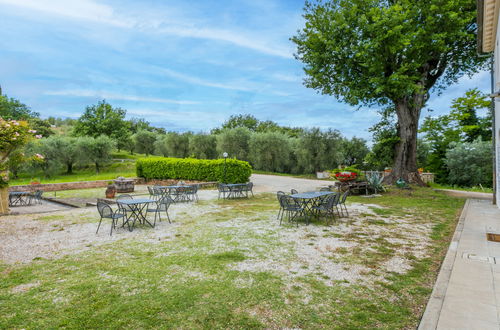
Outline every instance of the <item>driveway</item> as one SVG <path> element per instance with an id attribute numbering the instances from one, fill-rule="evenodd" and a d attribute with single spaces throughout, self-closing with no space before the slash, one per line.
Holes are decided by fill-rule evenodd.
<path id="1" fill-rule="evenodd" d="M 287 176 L 266 175 L 258 174 L 251 174 L 250 181 L 254 183 L 254 192 L 274 192 L 281 191 L 288 192 L 292 189 L 296 189 L 300 192 L 317 190 L 321 187 L 325 187 L 333 184 L 333 181 L 325 180 L 318 180 L 295 178 Z"/>

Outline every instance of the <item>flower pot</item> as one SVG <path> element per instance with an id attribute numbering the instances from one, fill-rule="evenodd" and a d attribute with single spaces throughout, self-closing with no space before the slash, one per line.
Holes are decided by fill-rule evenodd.
<path id="1" fill-rule="evenodd" d="M 108 185 L 108 186 L 105 192 L 106 198 L 114 198 L 116 193 L 116 187 L 113 185 Z"/>

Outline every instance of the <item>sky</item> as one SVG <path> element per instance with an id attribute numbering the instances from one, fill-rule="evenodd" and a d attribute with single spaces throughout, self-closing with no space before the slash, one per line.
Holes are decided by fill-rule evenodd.
<path id="1" fill-rule="evenodd" d="M 330 96 L 320 95 L 314 90 L 304 87 L 302 64 L 294 58 L 294 45 L 289 39 L 305 24 L 302 16 L 304 1 L 288 0 L 144 0 L 140 1 L 86 0 L 0 0 L 0 83 L 3 93 L 18 99 L 46 118 L 50 116 L 78 118 L 86 107 L 104 99 L 114 106 L 127 110 L 127 117 L 144 118 L 153 125 L 172 131 L 208 132 L 235 114 L 251 114 L 261 120 L 271 120 L 285 126 L 314 127 L 338 129 L 348 138 L 355 136 L 371 140 L 368 128 L 378 121 L 376 109 L 350 107 Z M 433 115 L 446 114 L 453 98 L 460 97 L 468 88 L 478 88 L 484 92 L 489 92 L 489 73 L 482 72 L 470 77 L 464 77 L 439 95 L 433 93 L 428 103 Z M 422 118 L 429 113 L 423 110 Z"/>

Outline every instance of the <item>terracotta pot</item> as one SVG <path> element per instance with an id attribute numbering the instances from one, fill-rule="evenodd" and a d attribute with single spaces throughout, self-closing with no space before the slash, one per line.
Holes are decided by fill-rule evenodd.
<path id="1" fill-rule="evenodd" d="M 0 215 L 7 214 L 9 213 L 9 200 L 8 195 L 9 197 L 8 187 L 2 187 L 4 188 L 0 188 Z"/>
<path id="2" fill-rule="evenodd" d="M 113 185 L 108 185 L 108 186 L 105 192 L 106 198 L 114 198 L 116 193 L 116 187 Z"/>

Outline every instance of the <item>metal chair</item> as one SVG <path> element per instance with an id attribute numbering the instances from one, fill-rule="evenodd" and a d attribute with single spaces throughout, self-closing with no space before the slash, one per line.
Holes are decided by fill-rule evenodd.
<path id="1" fill-rule="evenodd" d="M 29 200 L 28 202 L 30 205 L 33 200 L 36 204 L 42 204 L 42 197 L 43 191 L 41 190 L 36 190 L 33 194 L 29 196 Z"/>
<path id="2" fill-rule="evenodd" d="M 296 194 L 299 192 L 295 189 L 291 189 L 291 194 L 294 195 L 292 194 Z"/>
<path id="3" fill-rule="evenodd" d="M 133 197 L 131 195 L 127 194 L 120 194 L 122 195 L 118 195 L 116 198 L 116 200 L 125 199 L 133 199 Z"/>
<path id="4" fill-rule="evenodd" d="M 219 182 L 218 189 L 218 198 L 219 200 L 222 194 L 222 198 L 224 199 L 226 198 L 226 194 L 230 194 L 230 190 L 228 186 L 226 184 L 220 183 Z"/>
<path id="5" fill-rule="evenodd" d="M 329 187 L 322 187 L 321 186 L 320 191 L 331 191 Z"/>
<path id="6" fill-rule="evenodd" d="M 152 187 L 151 186 L 147 186 L 148 191 L 149 195 L 149 196 L 151 199 L 155 199 L 155 193 Z"/>
<path id="7" fill-rule="evenodd" d="M 347 217 L 349 217 L 349 214 L 347 208 L 345 204 L 345 202 L 349 194 L 349 190 L 347 190 L 340 198 L 339 203 L 337 204 L 339 204 L 342 215 L 343 217 L 344 213 L 344 209 L 346 212 Z"/>
<path id="8" fill-rule="evenodd" d="M 254 197 L 253 190 L 253 182 L 248 182 L 245 188 L 247 198 L 249 195 L 250 192 L 252 195 L 252 197 Z"/>
<path id="9" fill-rule="evenodd" d="M 111 237 L 113 229 L 114 228 L 116 228 L 116 224 L 121 217 L 123 219 L 127 216 L 119 211 L 122 211 L 119 209 L 113 212 L 112 208 L 106 203 L 98 200 L 97 204 L 97 208 L 100 215 L 100 219 L 96 233 L 97 234 L 99 230 L 103 218 L 108 218 L 112 220 L 110 235 Z"/>
<path id="10" fill-rule="evenodd" d="M 190 185 L 192 186 L 187 187 L 186 194 L 188 200 L 193 201 L 198 201 L 198 197 L 197 193 L 198 189 L 198 185 L 196 184 L 194 185 Z"/>
<path id="11" fill-rule="evenodd" d="M 282 195 L 280 198 L 280 202 L 282 203 L 283 211 L 283 213 L 280 220 L 280 226 L 281 224 L 284 213 L 287 213 L 289 222 L 295 220 L 298 228 L 298 223 L 297 216 L 302 215 L 304 215 L 304 207 L 301 205 L 297 204 L 294 198 L 288 195 Z"/>
<path id="12" fill-rule="evenodd" d="M 335 208 L 336 210 L 339 215 L 337 206 L 340 196 L 340 194 L 335 193 L 337 194 L 332 194 L 328 195 L 317 205 L 312 207 L 313 211 L 316 211 L 318 215 L 321 215 L 322 213 L 326 216 L 331 215 L 332 221 L 335 221 Z M 329 223 L 327 219 L 327 224 Z"/>
<path id="13" fill-rule="evenodd" d="M 277 219 L 280 219 L 280 216 L 283 211 L 283 206 L 281 200 L 281 196 L 286 195 L 286 193 L 282 191 L 278 191 L 277 193 L 277 197 L 280 207 L 277 217 Z"/>
<path id="14" fill-rule="evenodd" d="M 171 223 L 168 212 L 168 207 L 169 209 L 170 205 L 174 203 L 174 200 L 169 196 L 164 196 L 159 200 L 153 203 L 149 203 L 146 209 L 146 216 L 148 212 L 149 213 L 155 213 L 154 223 L 153 225 L 155 227 L 157 215 L 159 220 L 161 223 L 161 212 L 165 212 L 167 216 L 169 223 Z"/>

